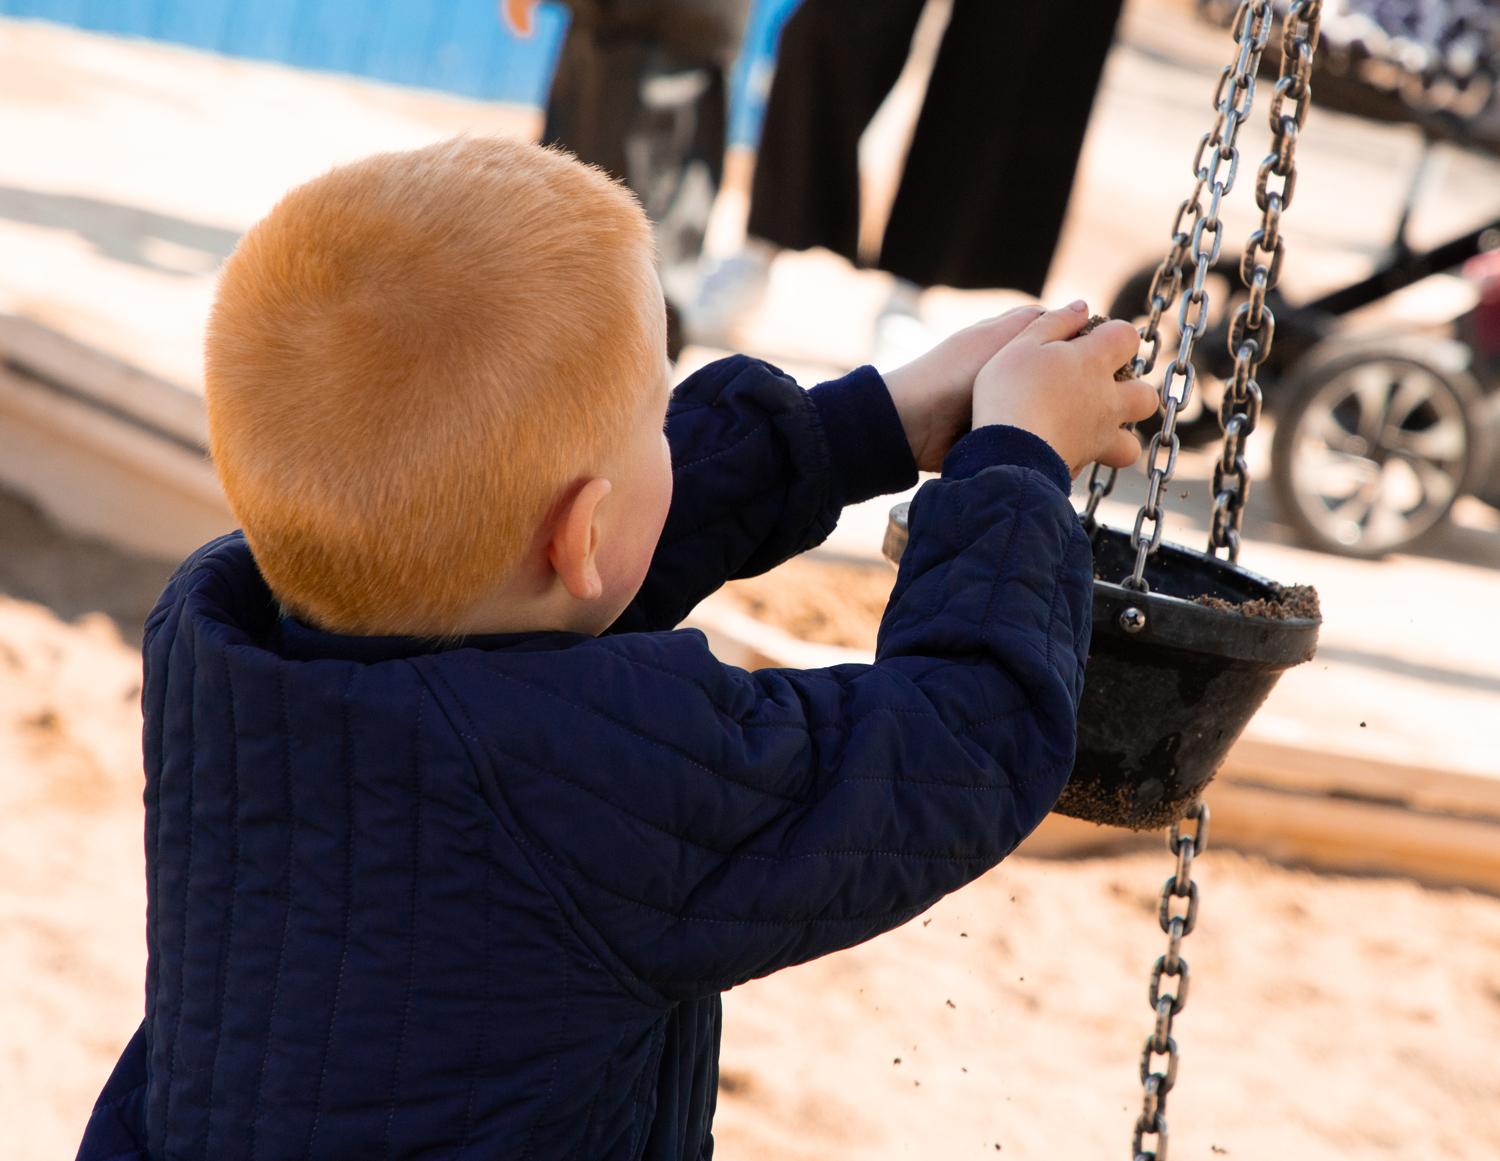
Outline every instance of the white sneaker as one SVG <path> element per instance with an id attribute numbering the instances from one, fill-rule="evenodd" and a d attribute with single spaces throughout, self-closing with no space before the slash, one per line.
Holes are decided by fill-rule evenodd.
<path id="1" fill-rule="evenodd" d="M 889 299 L 874 323 L 870 361 L 880 372 L 889 371 L 910 362 L 935 346 L 939 337 L 919 316 L 920 288 L 899 279 Z"/>

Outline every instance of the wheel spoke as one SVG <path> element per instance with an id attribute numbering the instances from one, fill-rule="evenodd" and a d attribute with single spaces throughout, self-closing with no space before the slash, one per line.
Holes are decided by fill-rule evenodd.
<path id="1" fill-rule="evenodd" d="M 1445 417 L 1424 430 L 1410 430 L 1393 426 L 1388 429 L 1383 439 L 1383 446 L 1393 452 L 1435 463 L 1459 463 L 1464 460 L 1467 450 L 1467 436 L 1462 418 Z"/>
<path id="2" fill-rule="evenodd" d="M 1322 442 L 1330 451 L 1353 457 L 1361 457 L 1368 451 L 1368 446 L 1358 434 L 1352 431 L 1340 420 L 1336 411 L 1331 409 L 1317 416 L 1314 422 L 1308 424 L 1308 435 Z"/>
<path id="3" fill-rule="evenodd" d="M 1429 376 L 1413 369 L 1395 382 L 1386 405 L 1384 419 L 1387 430 L 1399 429 L 1423 403 L 1434 403 L 1434 389 Z"/>
<path id="4" fill-rule="evenodd" d="M 1350 375 L 1352 396 L 1357 400 L 1359 411 L 1355 433 L 1366 442 L 1366 446 L 1375 447 L 1385 425 L 1391 398 L 1397 387 L 1388 370 L 1377 363 L 1358 367 Z"/>
<path id="5" fill-rule="evenodd" d="M 1364 457 L 1338 452 L 1328 449 L 1319 449 L 1304 456 L 1296 474 L 1306 490 L 1321 497 L 1327 502 L 1343 502 L 1367 487 L 1377 470 L 1373 462 Z"/>
<path id="6" fill-rule="evenodd" d="M 1353 490 L 1341 498 L 1325 495 L 1325 502 L 1329 501 L 1329 513 L 1335 520 L 1362 527 L 1368 522 L 1380 489 L 1380 476 L 1376 474 L 1359 481 Z"/>
<path id="7" fill-rule="evenodd" d="M 1420 488 L 1422 509 L 1446 508 L 1456 495 L 1458 488 L 1458 480 L 1425 458 L 1402 456 L 1401 460 L 1410 468 Z"/>
<path id="8" fill-rule="evenodd" d="M 1406 517 L 1394 503 L 1382 502 L 1386 488 L 1377 485 L 1369 510 L 1361 523 L 1363 534 L 1361 538 L 1363 545 L 1369 548 L 1381 548 L 1407 539 L 1411 533 Z"/>

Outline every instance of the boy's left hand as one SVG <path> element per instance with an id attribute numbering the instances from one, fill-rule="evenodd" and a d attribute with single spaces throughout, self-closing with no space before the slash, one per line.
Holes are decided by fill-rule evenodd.
<path id="1" fill-rule="evenodd" d="M 919 470 L 938 471 L 950 447 L 970 428 L 974 380 L 984 365 L 1044 311 L 1041 306 L 1023 306 L 960 330 L 914 361 L 883 375 Z"/>

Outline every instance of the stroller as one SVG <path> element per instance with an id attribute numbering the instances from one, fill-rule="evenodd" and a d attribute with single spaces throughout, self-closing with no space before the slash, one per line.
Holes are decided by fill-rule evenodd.
<path id="1" fill-rule="evenodd" d="M 1267 295 L 1276 319 L 1276 342 L 1260 373 L 1266 406 L 1276 418 L 1270 479 L 1282 514 L 1302 543 L 1340 555 L 1375 559 L 1413 546 L 1440 530 L 1458 497 L 1468 494 L 1500 508 L 1500 216 L 1426 251 L 1410 245 L 1407 230 L 1433 148 L 1442 141 L 1500 156 L 1500 8 L 1486 0 L 1347 0 L 1326 12 L 1313 84 L 1316 105 L 1382 121 L 1414 124 L 1423 133 L 1424 153 L 1408 190 L 1389 250 L 1371 275 L 1308 302 L 1294 302 L 1282 291 Z M 1471 283 L 1474 306 L 1438 332 L 1369 338 L 1339 329 L 1342 317 L 1430 276 L 1454 270 Z M 1236 261 L 1224 261 L 1213 269 L 1213 300 L 1224 308 L 1197 345 L 1194 360 L 1208 403 L 1179 417 L 1176 429 L 1184 445 L 1207 444 L 1220 436 L 1214 394 L 1234 370 L 1226 343 L 1229 321 L 1245 296 Z M 1113 297 L 1111 315 L 1141 318 L 1155 267 L 1133 274 Z M 1199 0 L 1200 16 L 1227 24 L 1237 7 L 1222 0 Z"/>

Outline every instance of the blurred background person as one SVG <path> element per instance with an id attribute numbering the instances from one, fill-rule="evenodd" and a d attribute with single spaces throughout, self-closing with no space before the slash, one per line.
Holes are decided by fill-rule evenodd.
<path id="1" fill-rule="evenodd" d="M 874 266 L 897 276 L 896 291 L 877 325 L 877 350 L 926 341 L 917 326 L 916 305 L 921 288 L 938 285 L 969 289 L 1011 288 L 1040 295 L 1063 223 L 1080 149 L 1123 0 L 1101 0 L 1056 4 L 1002 4 L 989 0 L 954 0 Z M 758 152 L 744 249 L 714 270 L 688 318 L 692 340 L 724 346 L 736 318 L 760 300 L 777 250 L 824 247 L 859 265 L 860 210 L 859 141 L 904 68 L 927 0 L 805 0 L 784 25 Z"/>
<path id="2" fill-rule="evenodd" d="M 680 305 L 696 294 L 702 244 L 722 176 L 727 133 L 729 73 L 743 40 L 752 0 L 566 0 L 573 17 L 562 46 L 546 104 L 542 143 L 560 145 L 623 180 L 639 197 L 656 230 L 662 278 L 668 304 L 670 353 L 674 361 L 681 348 Z M 530 35 L 534 0 L 505 0 L 501 7 L 508 25 L 520 36 Z"/>

